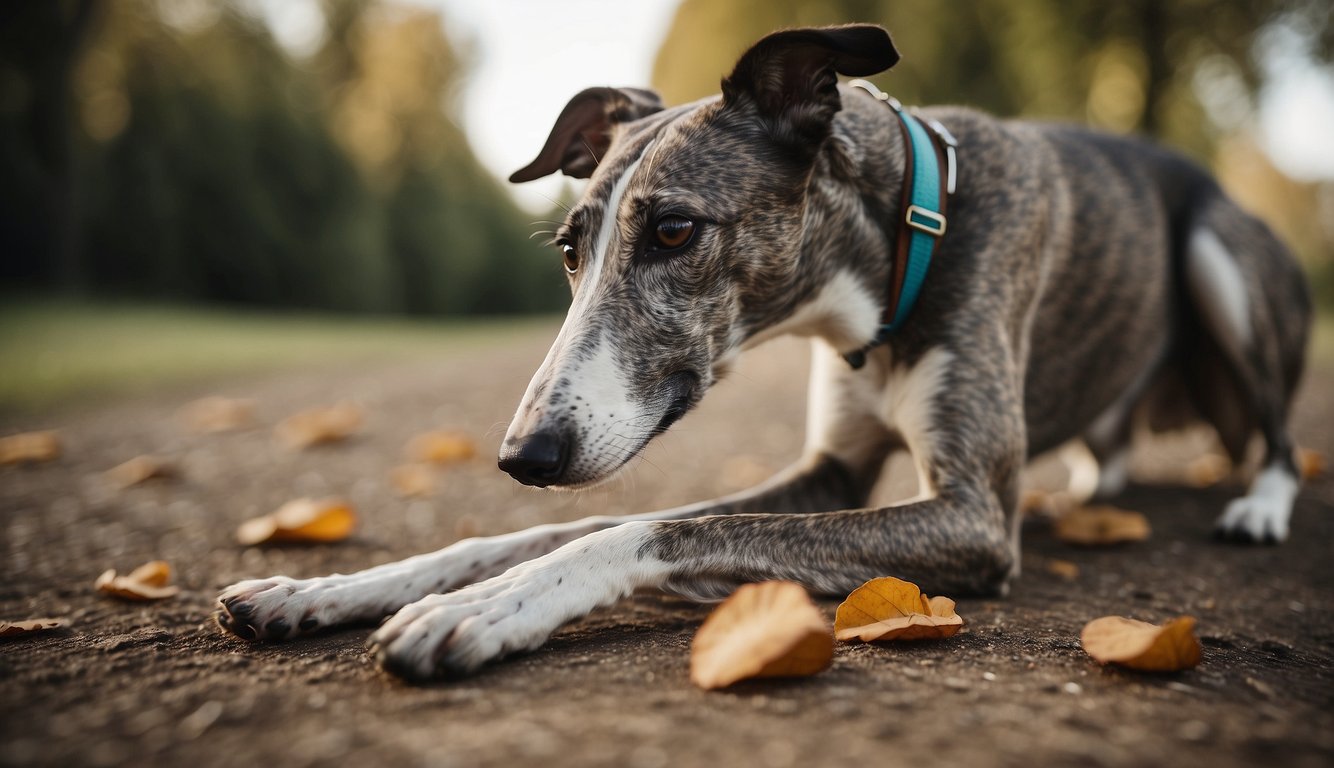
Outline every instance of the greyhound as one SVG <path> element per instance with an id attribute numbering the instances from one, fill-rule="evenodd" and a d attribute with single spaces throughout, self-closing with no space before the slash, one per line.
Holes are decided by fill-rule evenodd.
<path id="1" fill-rule="evenodd" d="M 917 152 L 892 99 L 838 82 L 837 74 L 866 77 L 892 67 L 900 56 L 883 28 L 857 25 L 777 31 L 747 50 L 716 97 L 669 109 L 649 90 L 596 88 L 579 93 L 562 112 L 538 158 L 510 179 L 518 183 L 559 171 L 590 181 L 556 237 L 574 297 L 566 321 L 524 395 L 500 450 L 499 467 L 529 486 L 572 489 L 604 482 L 701 399 L 743 351 L 785 333 L 810 337 L 814 346 L 806 443 L 801 460 L 751 491 L 687 507 L 621 518 L 599 517 L 458 542 L 440 551 L 348 575 L 243 581 L 220 594 L 219 624 L 244 639 L 286 639 L 318 628 L 391 616 L 367 641 L 382 667 L 410 679 L 465 673 L 506 654 L 536 648 L 559 626 L 644 587 L 700 600 L 720 599 L 745 582 L 785 578 L 821 594 L 842 595 L 874 576 L 892 574 L 944 593 L 1004 594 L 1019 570 L 1019 475 L 1028 458 L 1081 439 L 1103 468 L 1098 491 L 1113 494 L 1124 481 L 1124 458 L 1137 415 L 1186 413 L 1214 427 L 1233 459 L 1240 462 L 1255 431 L 1265 439 L 1265 459 L 1246 495 L 1228 505 L 1216 525 L 1227 536 L 1258 541 L 1284 540 L 1299 479 L 1287 421 L 1309 331 L 1310 303 L 1301 270 L 1264 224 L 1240 210 L 1206 173 L 1181 157 L 1143 143 L 1067 126 L 1005 121 L 965 108 L 924 109 L 915 119 L 934 128 L 926 154 Z M 929 231 L 933 256 L 907 319 L 887 333 L 887 305 L 903 303 L 899 241 L 907 229 Z M 909 451 L 919 475 L 919 497 L 884 509 L 865 506 L 888 456 Z M 948 213 L 913 224 L 908 166 L 949 168 Z"/>

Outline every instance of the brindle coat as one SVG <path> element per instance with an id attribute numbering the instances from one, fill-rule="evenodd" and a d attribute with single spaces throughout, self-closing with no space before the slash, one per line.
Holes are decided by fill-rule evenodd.
<path id="1" fill-rule="evenodd" d="M 536 161 L 513 177 L 520 182 L 560 170 L 591 181 L 557 236 L 570 259 L 574 305 L 550 353 L 528 388 L 502 449 L 501 466 L 528 484 L 576 487 L 603 481 L 700 399 L 742 350 L 784 332 L 813 336 L 816 349 L 807 448 L 801 462 L 753 491 L 713 502 L 625 519 L 599 518 L 459 544 L 432 555 L 331 580 L 244 582 L 223 594 L 222 624 L 245 637 L 286 637 L 303 628 L 400 611 L 370 639 L 383 665 L 412 677 L 467 670 L 509 651 L 537 646 L 560 624 L 645 585 L 716 599 L 744 582 L 789 578 L 821 593 L 843 594 L 870 578 L 890 573 L 945 592 L 1003 592 L 1018 569 L 1018 477 L 1028 458 L 1082 436 L 1102 462 L 1124 452 L 1133 413 L 1156 402 L 1189 405 L 1217 428 L 1235 458 L 1257 428 L 1268 444 L 1264 479 L 1221 520 L 1227 533 L 1282 539 L 1297 476 L 1285 420 L 1299 374 L 1311 312 L 1301 271 L 1263 224 L 1238 209 L 1207 174 L 1178 156 L 1142 143 L 1064 126 L 1004 121 L 964 108 L 926 108 L 959 142 L 958 186 L 949 206 L 949 224 L 910 320 L 855 371 L 839 358 L 876 335 L 900 220 L 904 149 L 894 113 L 862 91 L 837 86 L 835 74 L 871 75 L 899 58 L 883 29 L 855 26 L 775 33 L 746 52 L 716 98 L 667 110 L 646 90 L 589 89 L 570 102 Z M 865 508 L 870 490 L 891 452 L 910 450 L 923 486 L 918 500 L 885 508 Z M 687 246 L 663 250 L 653 234 L 666 216 L 694 223 Z"/>

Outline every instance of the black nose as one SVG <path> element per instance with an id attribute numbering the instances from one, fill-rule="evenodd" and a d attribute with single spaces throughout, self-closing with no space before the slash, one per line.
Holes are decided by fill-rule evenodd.
<path id="1" fill-rule="evenodd" d="M 526 437 L 508 441 L 502 447 L 498 461 L 498 467 L 523 484 L 542 488 L 557 482 L 565 470 L 569 456 L 568 443 L 557 432 L 536 432 Z"/>

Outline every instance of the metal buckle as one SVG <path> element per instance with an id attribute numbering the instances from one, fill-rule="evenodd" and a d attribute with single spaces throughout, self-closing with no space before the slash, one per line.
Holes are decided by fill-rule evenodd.
<path id="1" fill-rule="evenodd" d="M 907 210 L 905 220 L 908 225 L 925 233 L 938 237 L 942 237 L 946 230 L 947 221 L 945 217 L 939 213 L 914 205 L 910 205 Z M 915 216 L 925 219 L 930 223 L 914 220 Z"/>

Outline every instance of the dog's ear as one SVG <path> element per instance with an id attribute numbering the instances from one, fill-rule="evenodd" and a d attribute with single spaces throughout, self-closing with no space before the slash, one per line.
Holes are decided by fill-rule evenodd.
<path id="1" fill-rule="evenodd" d="M 750 102 L 765 117 L 775 138 L 785 143 L 816 146 L 828 136 L 833 115 L 842 107 L 837 88 L 837 74 L 865 77 L 889 69 L 900 59 L 887 31 L 876 25 L 848 25 L 831 27 L 795 29 L 777 32 L 763 38 L 742 55 L 731 74 L 722 81 L 724 105 L 740 107 Z"/>
<path id="2" fill-rule="evenodd" d="M 612 128 L 618 124 L 632 121 L 662 110 L 663 106 L 659 95 L 649 90 L 630 88 L 593 87 L 584 90 L 572 98 L 560 114 L 543 148 L 535 160 L 509 177 L 509 182 L 518 183 L 534 180 L 559 171 L 576 178 L 588 178 L 610 146 Z"/>

